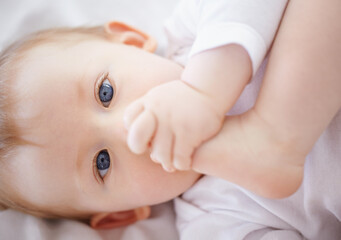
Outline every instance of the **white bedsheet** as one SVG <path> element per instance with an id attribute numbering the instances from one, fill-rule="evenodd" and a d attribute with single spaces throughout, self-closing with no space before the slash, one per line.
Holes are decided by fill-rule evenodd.
<path id="1" fill-rule="evenodd" d="M 126 227 L 108 230 L 94 230 L 87 225 L 76 221 L 68 220 L 55 220 L 51 221 L 45 220 L 19 212 L 11 210 L 0 211 L 0 239 L 3 240 L 76 240 L 80 239 L 83 240 L 178 240 L 178 235 L 175 226 L 174 212 L 172 203 L 169 202 L 164 204 L 159 205 L 152 208 L 152 214 L 150 218 Z"/>
<path id="2" fill-rule="evenodd" d="M 126 22 L 147 32 L 158 40 L 159 44 L 157 50 L 157 54 L 163 54 L 166 44 L 166 39 L 162 27 L 162 23 L 166 17 L 170 15 L 178 0 L 64 0 L 0 0 L 0 52 L 9 43 L 18 38 L 28 33 L 38 30 L 58 26 L 71 26 L 94 25 L 101 24 L 109 20 L 117 20 Z M 152 213 L 151 218 L 137 223 L 128 227 L 110 230 L 94 230 L 85 224 L 79 222 L 67 220 L 49 221 L 41 219 L 35 217 L 11 210 L 0 211 L 0 240 L 23 240 L 58 239 L 107 240 L 111 239 L 120 240 L 177 240 L 178 236 L 175 228 L 173 206 L 171 202 L 152 207 Z"/>

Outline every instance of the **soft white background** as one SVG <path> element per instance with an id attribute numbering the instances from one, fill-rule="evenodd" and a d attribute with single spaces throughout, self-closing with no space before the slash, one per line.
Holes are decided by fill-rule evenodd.
<path id="1" fill-rule="evenodd" d="M 110 20 L 117 20 L 125 22 L 146 31 L 150 34 L 158 39 L 160 45 L 157 52 L 161 54 L 160 49 L 164 48 L 166 41 L 163 31 L 162 25 L 164 20 L 171 14 L 176 4 L 180 0 L 0 0 L 0 51 L 9 42 L 16 39 L 21 36 L 34 31 L 59 26 L 89 26 L 98 25 Z"/>
<path id="2" fill-rule="evenodd" d="M 59 26 L 91 26 L 101 24 L 110 20 L 120 20 L 137 27 L 155 37 L 158 41 L 157 53 L 162 55 L 167 43 L 163 30 L 162 22 L 170 15 L 178 0 L 53 0 L 0 0 L 0 51 L 11 42 L 28 33 L 43 29 Z M 49 239 L 71 239 L 94 240 L 108 239 L 123 240 L 174 240 L 178 239 L 174 223 L 174 214 L 171 202 L 153 207 L 151 218 L 122 229 L 96 231 L 82 223 L 67 220 L 49 221 L 41 219 L 11 210 L 0 211 L 0 240 L 21 240 L 28 239 L 32 240 Z"/>

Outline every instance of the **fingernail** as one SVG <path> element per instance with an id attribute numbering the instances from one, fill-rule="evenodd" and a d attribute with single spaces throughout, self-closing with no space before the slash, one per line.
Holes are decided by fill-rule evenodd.
<path id="1" fill-rule="evenodd" d="M 175 171 L 175 169 L 173 167 L 169 166 L 164 166 L 164 168 L 163 166 L 164 170 L 171 173 Z"/>
<path id="2" fill-rule="evenodd" d="M 150 154 L 150 157 L 153 162 L 158 163 L 157 159 L 156 159 L 154 154 Z"/>
<path id="3" fill-rule="evenodd" d="M 174 160 L 173 164 L 176 169 L 181 169 L 181 167 L 178 161 Z"/>
<path id="4" fill-rule="evenodd" d="M 182 171 L 183 169 L 184 171 L 184 167 L 183 164 L 180 163 L 182 162 L 175 160 L 174 160 L 173 164 L 175 168 Z"/>

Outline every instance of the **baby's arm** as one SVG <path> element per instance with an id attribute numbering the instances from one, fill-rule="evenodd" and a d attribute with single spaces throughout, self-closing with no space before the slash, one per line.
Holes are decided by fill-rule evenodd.
<path id="1" fill-rule="evenodd" d="M 230 44 L 202 52 L 192 57 L 186 66 L 181 78 L 185 82 L 198 91 L 203 93 L 211 97 L 215 106 L 218 108 L 218 111 L 224 114 L 231 108 L 252 76 L 252 68 L 250 59 L 247 52 L 242 46 L 234 44 Z"/>
<path id="2" fill-rule="evenodd" d="M 169 171 L 174 170 L 173 165 L 178 169 L 182 170 L 191 168 L 191 158 L 195 148 L 218 132 L 222 125 L 225 113 L 234 103 L 249 80 L 252 73 L 251 63 L 247 52 L 239 45 L 232 44 L 205 51 L 196 55 L 191 58 L 182 75 L 181 80 L 177 80 L 155 87 L 144 96 L 129 106 L 126 112 L 126 124 L 129 130 L 128 139 L 128 144 L 132 151 L 138 153 L 144 152 L 150 142 L 152 148 L 151 157 L 154 161 L 162 163 L 163 167 Z"/>
<path id="3" fill-rule="evenodd" d="M 315 142 L 330 122 L 341 106 L 341 83 L 340 79 L 341 71 L 340 59 L 341 53 L 341 30 L 339 10 L 341 6 L 341 2 L 337 0 L 331 0 L 327 3 L 316 0 L 308 1 L 296 0 L 290 2 L 272 50 L 263 85 L 254 109 L 242 115 L 233 117 L 227 117 L 223 128 L 218 136 L 206 143 L 195 152 L 193 163 L 193 168 L 198 171 L 207 174 L 224 178 L 263 196 L 274 198 L 289 196 L 299 187 L 303 176 L 303 168 L 306 155 L 310 152 Z"/>
<path id="4" fill-rule="evenodd" d="M 161 162 L 165 169 L 172 170 L 173 162 L 177 169 L 183 170 L 190 168 L 192 151 L 204 141 L 215 135 L 221 127 L 225 112 L 233 105 L 251 76 L 257 69 L 273 39 L 284 8 L 287 0 L 278 0 L 271 3 L 265 0 L 251 0 L 242 3 L 238 1 L 219 1 L 209 0 L 203 1 L 189 0 L 181 2 L 174 17 L 168 23 L 168 31 L 171 41 L 180 40 L 178 47 L 172 47 L 174 56 L 182 51 L 189 39 L 193 39 L 190 55 L 190 59 L 182 76 L 182 81 L 178 81 L 164 84 L 153 89 L 145 96 L 131 105 L 127 110 L 125 120 L 128 131 L 128 145 L 133 152 L 142 153 L 147 149 L 150 143 L 152 149 L 151 158 L 157 162 Z M 180 91 L 176 91 L 176 85 Z M 196 32 L 194 37 L 192 31 Z"/>

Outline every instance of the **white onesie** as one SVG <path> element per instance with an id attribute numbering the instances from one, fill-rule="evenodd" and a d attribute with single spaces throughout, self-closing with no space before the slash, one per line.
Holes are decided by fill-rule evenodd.
<path id="1" fill-rule="evenodd" d="M 257 240 L 294 240 L 298 239 L 325 240 L 341 240 L 341 234 L 341 111 L 339 111 L 317 142 L 307 157 L 304 172 L 304 179 L 302 185 L 296 193 L 285 199 L 275 200 L 262 198 L 238 186 L 227 181 L 212 177 L 204 176 L 190 189 L 179 198 L 175 199 L 175 208 L 177 216 L 177 225 L 181 240 L 205 240 L 209 239 L 220 240 Z M 251 83 L 247 85 L 237 102 L 228 114 L 240 114 L 251 108 L 255 102 L 261 83 L 266 64 L 265 55 L 270 47 L 287 2 L 286 0 L 184 0 L 178 5 L 173 16 L 165 24 L 170 46 L 167 53 L 168 57 L 184 66 L 189 58 L 199 52 L 227 44 L 234 43 L 242 45 L 249 53 L 253 66 L 254 75 Z"/>

